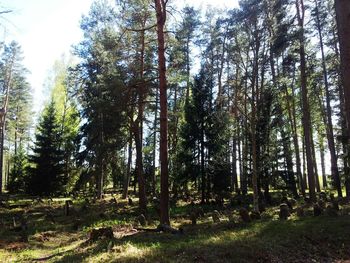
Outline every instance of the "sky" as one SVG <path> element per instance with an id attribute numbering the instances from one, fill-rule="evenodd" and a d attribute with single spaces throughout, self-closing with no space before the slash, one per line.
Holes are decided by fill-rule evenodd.
<path id="1" fill-rule="evenodd" d="M 30 72 L 28 79 L 34 91 L 34 101 L 35 105 L 34 110 L 38 112 L 42 105 L 43 97 L 42 91 L 44 84 L 55 61 L 72 50 L 72 45 L 77 44 L 82 38 L 82 33 L 79 27 L 79 23 L 82 15 L 88 13 L 91 4 L 94 0 L 0 0 L 0 10 L 11 9 L 12 13 L 4 15 L 0 20 L 0 38 L 7 42 L 15 40 L 21 45 L 24 57 L 24 65 Z M 186 4 L 204 8 L 208 5 L 220 8 L 231 8 L 237 6 L 237 0 L 173 0 L 177 5 L 182 6 Z"/>

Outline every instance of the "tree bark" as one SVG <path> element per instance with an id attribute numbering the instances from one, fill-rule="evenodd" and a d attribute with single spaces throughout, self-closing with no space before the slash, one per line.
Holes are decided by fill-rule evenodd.
<path id="1" fill-rule="evenodd" d="M 140 32 L 140 46 L 141 44 L 140 53 L 140 57 L 139 61 L 140 65 L 139 80 L 139 85 L 137 85 L 138 97 L 138 113 L 137 118 L 134 124 L 135 125 L 134 130 L 135 141 L 136 151 L 136 161 L 138 182 L 139 206 L 140 212 L 144 214 L 147 212 L 146 184 L 143 168 L 143 128 L 144 108 L 145 86 L 144 88 L 145 83 L 144 78 L 144 64 L 145 42 L 145 29 L 146 17 L 142 22 L 142 28 L 143 28 Z"/>
<path id="2" fill-rule="evenodd" d="M 168 133 L 167 92 L 166 67 L 165 51 L 164 30 L 165 23 L 166 19 L 166 5 L 167 1 L 163 0 L 155 0 L 155 5 L 157 21 L 157 29 L 158 51 L 159 82 L 160 102 L 160 151 L 161 173 L 161 183 L 160 206 L 160 223 L 170 225 L 169 208 L 169 193 L 168 170 Z"/>
<path id="3" fill-rule="evenodd" d="M 303 0 L 295 0 L 296 5 L 299 31 L 299 40 L 300 48 L 299 46 L 300 60 L 301 88 L 302 98 L 302 107 L 303 115 L 302 120 L 304 133 L 305 147 L 306 154 L 307 170 L 309 189 L 309 194 L 312 201 L 316 201 L 314 169 L 312 154 L 312 149 L 311 122 L 310 111 L 309 106 L 307 86 L 306 63 L 305 53 L 304 34 L 304 19 L 305 9 Z"/>
<path id="4" fill-rule="evenodd" d="M 350 0 L 335 0 L 335 4 L 336 16 L 338 32 L 340 52 L 341 70 L 341 74 L 343 87 L 344 91 L 345 111 L 346 120 L 347 120 L 348 133 L 347 135 L 349 141 L 350 133 L 350 128 L 349 130 L 350 124 Z"/>
<path id="5" fill-rule="evenodd" d="M 128 146 L 128 154 L 127 167 L 126 174 L 124 180 L 123 190 L 122 199 L 127 199 L 128 197 L 128 190 L 130 182 L 131 173 L 132 155 L 132 131 L 130 130 Z"/>
<path id="6" fill-rule="evenodd" d="M 320 46 L 322 63 L 322 67 L 324 80 L 324 84 L 326 93 L 326 112 L 327 120 L 326 124 L 327 134 L 328 147 L 330 152 L 331 166 L 331 173 L 333 181 L 334 186 L 337 190 L 338 196 L 342 196 L 342 192 L 341 187 L 339 172 L 337 161 L 337 156 L 335 147 L 334 136 L 333 126 L 332 119 L 332 113 L 330 101 L 331 101 L 328 79 L 328 74 L 326 64 L 324 49 L 323 39 L 321 26 L 319 13 L 318 0 L 315 0 L 317 28 L 320 42 Z"/>
<path id="7" fill-rule="evenodd" d="M 156 93 L 155 111 L 154 115 L 153 132 L 153 162 L 152 167 L 153 165 L 152 172 L 152 193 L 154 197 L 156 194 L 156 154 L 157 136 L 157 128 L 158 110 L 158 102 L 159 98 L 157 90 Z"/>
<path id="8" fill-rule="evenodd" d="M 314 169 L 315 184 L 317 192 L 320 192 L 321 190 L 319 178 L 318 173 L 318 171 L 316 159 L 316 153 L 315 146 L 313 138 L 312 131 L 311 132 L 311 141 L 312 157 Z"/>
<path id="9" fill-rule="evenodd" d="M 327 188 L 327 181 L 325 169 L 325 159 L 324 150 L 325 152 L 324 146 L 323 139 L 324 138 L 320 137 L 320 143 L 319 141 L 320 147 L 320 158 L 321 162 L 322 176 L 322 180 L 323 184 L 322 185 L 324 189 Z"/>

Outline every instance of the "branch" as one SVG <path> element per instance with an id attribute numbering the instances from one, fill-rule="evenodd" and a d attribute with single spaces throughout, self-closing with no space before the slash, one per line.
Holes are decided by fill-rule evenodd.
<path id="1" fill-rule="evenodd" d="M 3 14 L 5 14 L 13 12 L 12 10 L 3 10 L 5 11 L 0 11 L 0 15 Z"/>
<path id="2" fill-rule="evenodd" d="M 140 29 L 138 29 L 126 28 L 127 31 L 139 32 L 143 32 L 151 29 L 157 26 L 157 24 L 153 24 L 155 25 L 152 25 L 148 27 Z"/>

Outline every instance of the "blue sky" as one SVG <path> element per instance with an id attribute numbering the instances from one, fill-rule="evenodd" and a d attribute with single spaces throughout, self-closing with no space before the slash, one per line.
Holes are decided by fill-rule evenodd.
<path id="1" fill-rule="evenodd" d="M 7 9 L 13 10 L 12 14 L 6 14 L 0 21 L 0 37 L 6 41 L 16 40 L 22 47 L 24 55 L 24 65 L 28 68 L 31 73 L 28 77 L 34 91 L 35 110 L 38 111 L 43 101 L 42 88 L 55 61 L 59 59 L 64 54 L 69 54 L 72 45 L 78 43 L 82 36 L 79 24 L 82 14 L 87 14 L 90 6 L 93 0 L 0 0 L 0 10 Z M 172 2 L 181 6 L 187 4 L 197 6 L 195 7 L 210 5 L 223 8 L 237 6 L 237 0 L 173 0 Z"/>

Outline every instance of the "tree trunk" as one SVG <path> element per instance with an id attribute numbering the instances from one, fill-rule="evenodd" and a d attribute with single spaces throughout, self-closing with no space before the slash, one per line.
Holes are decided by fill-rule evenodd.
<path id="1" fill-rule="evenodd" d="M 312 157 L 314 169 L 315 184 L 317 192 L 320 192 L 321 190 L 319 178 L 318 173 L 318 169 L 316 159 L 316 151 L 314 142 L 312 132 L 311 130 L 311 143 Z"/>
<path id="2" fill-rule="evenodd" d="M 319 14 L 318 0 L 315 0 L 316 12 L 317 27 L 320 43 L 321 56 L 324 81 L 325 88 L 326 94 L 326 111 L 327 121 L 326 125 L 328 146 L 330 152 L 331 166 L 331 173 L 333 181 L 334 186 L 337 190 L 338 196 L 342 196 L 342 192 L 341 187 L 339 172 L 337 161 L 337 156 L 335 147 L 333 127 L 332 119 L 331 100 L 329 88 L 328 78 L 328 74 L 326 64 L 324 49 L 323 39 L 321 26 Z"/>
<path id="3" fill-rule="evenodd" d="M 234 137 L 232 141 L 232 183 L 232 189 L 230 190 L 236 190 L 238 187 L 237 170 L 237 138 L 235 134 Z"/>
<path id="4" fill-rule="evenodd" d="M 139 200 L 139 208 L 141 213 L 145 214 L 147 211 L 146 185 L 146 183 L 143 168 L 143 129 L 144 107 L 145 86 L 144 77 L 144 63 L 145 41 L 145 30 L 140 30 L 140 46 L 141 44 L 140 53 L 140 58 L 139 62 L 140 66 L 139 78 L 140 76 L 139 84 L 137 88 L 138 94 L 138 113 L 137 118 L 134 124 L 135 125 L 134 130 L 135 141 L 136 151 L 136 161 L 138 182 Z M 142 20 L 143 28 L 145 27 L 145 20 Z"/>
<path id="5" fill-rule="evenodd" d="M 153 134 L 153 162 L 152 167 L 153 165 L 152 172 L 152 193 L 154 197 L 156 194 L 156 157 L 157 133 L 157 128 L 158 110 L 158 100 L 159 100 L 158 96 L 158 92 L 156 90 L 155 114 L 154 112 Z"/>
<path id="6" fill-rule="evenodd" d="M 1 173 L 0 180 L 0 194 L 2 193 L 3 185 L 3 162 L 4 146 L 4 124 L 1 124 L 0 131 L 0 175 Z"/>
<path id="7" fill-rule="evenodd" d="M 341 70 L 339 67 L 338 70 L 340 74 L 338 77 L 338 90 L 339 102 L 340 114 L 341 132 L 342 140 L 341 145 L 342 143 L 343 157 L 344 171 L 346 196 L 349 200 L 350 198 L 350 166 L 349 168 L 350 161 L 347 153 L 349 148 L 348 139 L 344 139 L 348 137 L 349 132 L 347 127 L 346 114 L 345 100 L 344 95 L 344 88 L 342 84 L 341 76 Z M 334 44 L 334 48 L 335 52 L 337 58 L 340 58 L 340 52 L 337 43 L 339 42 L 333 40 Z M 332 30 L 333 38 L 334 40 L 338 39 L 337 38 L 335 30 Z"/>
<path id="8" fill-rule="evenodd" d="M 258 177 L 258 158 L 257 153 L 258 153 L 256 133 L 257 134 L 256 124 L 257 120 L 257 113 L 258 97 L 259 93 L 258 88 L 258 57 L 260 44 L 256 36 L 255 41 L 256 41 L 255 45 L 254 58 L 254 66 L 252 76 L 252 93 L 251 98 L 252 96 L 251 103 L 252 110 L 251 117 L 251 128 L 252 150 L 252 176 L 253 198 L 253 208 L 255 212 L 259 212 L 259 200 Z M 257 31 L 256 34 L 257 36 Z"/>
<path id="9" fill-rule="evenodd" d="M 323 139 L 324 138 L 320 137 L 320 143 L 319 141 L 320 147 L 320 157 L 321 163 L 322 175 L 322 179 L 323 185 L 322 185 L 324 189 L 327 188 L 327 181 L 325 169 L 325 159 L 324 150 L 325 152 L 324 146 Z"/>
<path id="10" fill-rule="evenodd" d="M 165 52 L 164 29 L 166 18 L 166 5 L 167 1 L 163 0 L 155 0 L 155 4 L 157 20 L 157 28 L 158 50 L 159 83 L 160 99 L 160 151 L 161 173 L 161 185 L 160 208 L 160 223 L 170 225 L 169 210 L 169 193 L 168 170 L 168 130 L 167 97 L 166 65 L 165 56 Z"/>
<path id="11" fill-rule="evenodd" d="M 128 152 L 127 169 L 126 174 L 124 180 L 123 190 L 122 199 L 127 199 L 128 197 L 128 190 L 130 182 L 131 173 L 132 155 L 132 133 L 131 130 L 129 135 Z"/>
<path id="12" fill-rule="evenodd" d="M 340 52 L 341 70 L 341 74 L 343 87 L 344 91 L 345 111 L 346 121 L 347 119 L 348 135 L 348 141 L 350 137 L 350 79 L 350 0 L 335 0 L 335 4 L 336 16 L 338 32 Z"/>
<path id="13" fill-rule="evenodd" d="M 304 0 L 296 0 L 296 5 L 298 21 L 299 31 L 299 40 L 300 48 L 299 46 L 300 60 L 301 88 L 302 98 L 302 109 L 303 115 L 302 120 L 304 132 L 305 146 L 307 166 L 308 181 L 309 187 L 309 194 L 312 201 L 316 201 L 314 169 L 312 154 L 312 147 L 311 124 L 311 120 L 309 106 L 307 87 L 306 62 L 305 54 L 304 33 L 304 15 L 305 11 L 304 6 Z"/>
<path id="14" fill-rule="evenodd" d="M 99 119 L 101 126 L 99 133 L 99 139 L 100 143 L 98 153 L 98 165 L 97 184 L 97 197 L 98 199 L 102 199 L 103 193 L 104 173 L 104 161 L 103 154 L 104 156 L 103 150 L 104 140 L 104 136 L 103 129 L 104 131 L 103 122 L 103 115 L 101 112 L 99 115 Z"/>
<path id="15" fill-rule="evenodd" d="M 288 186 L 294 197 L 294 198 L 298 198 L 298 194 L 296 185 L 294 173 L 293 168 L 293 163 L 291 151 L 290 146 L 290 142 L 286 140 L 289 138 L 287 137 L 283 127 L 281 129 L 281 134 L 283 142 L 283 147 L 286 164 L 287 171 L 288 177 Z"/>
<path id="16" fill-rule="evenodd" d="M 204 126 L 202 121 L 201 128 L 201 133 L 200 152 L 200 158 L 201 176 L 201 203 L 204 204 L 206 199 L 205 191 L 206 189 L 205 165 L 204 146 Z"/>

